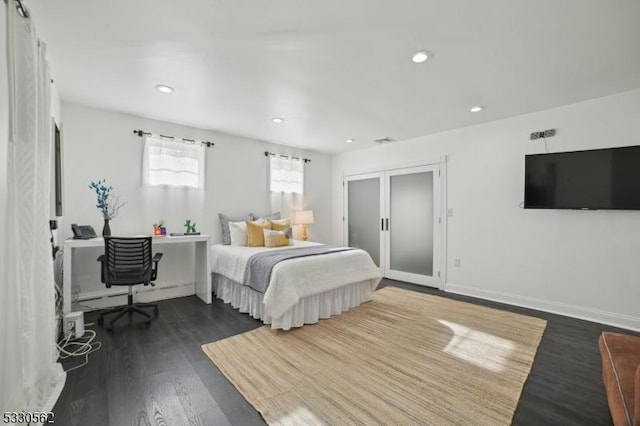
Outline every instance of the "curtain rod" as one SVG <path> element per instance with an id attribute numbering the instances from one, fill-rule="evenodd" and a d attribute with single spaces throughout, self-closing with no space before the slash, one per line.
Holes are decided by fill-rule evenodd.
<path id="1" fill-rule="evenodd" d="M 152 136 L 152 133 L 144 131 L 145 130 L 133 130 L 133 133 L 140 137 L 147 136 Z M 213 142 L 207 141 L 201 141 L 200 143 L 207 146 L 207 148 L 211 147 L 215 145 Z M 173 136 L 159 134 L 159 137 L 171 140 L 177 139 Z M 194 139 L 182 138 L 180 139 L 185 142 L 195 143 L 198 142 Z"/>
<path id="2" fill-rule="evenodd" d="M 282 154 L 278 154 L 267 151 L 265 151 L 264 154 L 266 156 L 277 156 L 285 158 L 289 158 L 303 161 L 304 163 L 308 163 L 311 162 L 311 159 L 292 156 Z"/>
<path id="3" fill-rule="evenodd" d="M 29 18 L 30 14 L 27 8 L 23 5 L 22 0 L 14 0 L 16 4 L 16 8 L 19 14 L 24 18 Z M 7 3 L 7 0 L 5 0 L 5 3 Z"/>

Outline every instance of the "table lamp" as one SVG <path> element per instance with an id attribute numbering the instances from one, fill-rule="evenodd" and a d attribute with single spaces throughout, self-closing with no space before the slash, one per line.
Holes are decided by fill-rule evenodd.
<path id="1" fill-rule="evenodd" d="M 309 210 L 305 210 L 301 211 L 297 211 L 294 218 L 295 223 L 302 225 L 302 240 L 307 242 L 308 237 L 306 225 L 314 223 L 313 211 Z"/>

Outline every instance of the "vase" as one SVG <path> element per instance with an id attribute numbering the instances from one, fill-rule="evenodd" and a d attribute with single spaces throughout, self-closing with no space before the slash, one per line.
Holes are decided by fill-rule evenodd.
<path id="1" fill-rule="evenodd" d="M 102 232 L 103 237 L 106 236 L 111 236 L 111 231 L 109 221 L 109 219 L 104 219 L 104 224 Z"/>

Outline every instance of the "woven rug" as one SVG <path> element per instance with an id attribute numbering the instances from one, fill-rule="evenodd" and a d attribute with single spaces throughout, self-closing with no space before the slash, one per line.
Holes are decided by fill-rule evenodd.
<path id="1" fill-rule="evenodd" d="M 544 320 L 391 287 L 376 291 L 373 300 L 336 317 L 289 331 L 272 330 L 267 326 L 202 346 L 203 350 L 237 389 L 261 414 L 267 423 L 274 425 L 415 424 L 476 424 L 489 425 L 510 424 L 546 324 Z"/>

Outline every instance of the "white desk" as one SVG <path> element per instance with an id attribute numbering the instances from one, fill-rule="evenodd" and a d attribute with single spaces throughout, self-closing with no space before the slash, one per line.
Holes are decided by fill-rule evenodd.
<path id="1" fill-rule="evenodd" d="M 191 243 L 195 244 L 195 290 L 198 297 L 208 304 L 212 303 L 212 293 L 210 275 L 209 235 L 199 235 L 198 236 L 162 237 L 155 237 L 152 242 L 153 246 L 168 244 L 182 244 Z M 65 314 L 71 312 L 72 266 L 73 252 L 78 249 L 92 247 L 104 247 L 104 241 L 102 237 L 85 240 L 65 240 L 64 244 L 63 265 L 63 309 Z"/>

